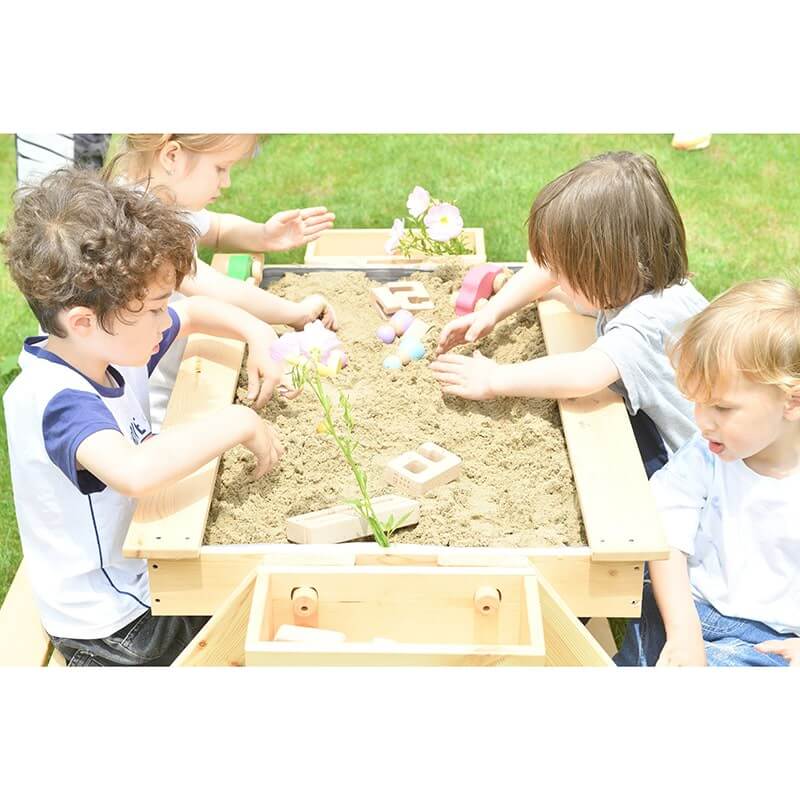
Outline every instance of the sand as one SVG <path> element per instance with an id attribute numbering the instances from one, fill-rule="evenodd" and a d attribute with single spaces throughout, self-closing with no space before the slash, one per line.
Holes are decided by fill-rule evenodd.
<path id="1" fill-rule="evenodd" d="M 383 480 L 383 468 L 390 459 L 431 439 L 464 459 L 461 477 L 422 498 L 419 524 L 395 532 L 392 542 L 460 546 L 530 547 L 586 544 L 571 470 L 555 401 L 507 398 L 477 403 L 443 395 L 428 366 L 441 327 L 454 316 L 451 294 L 459 288 L 464 269 L 449 264 L 433 273 L 416 273 L 411 277 L 425 284 L 437 308 L 418 315 L 434 325 L 425 337 L 427 357 L 393 372 L 381 366 L 386 355 L 396 352 L 396 345 L 384 345 L 374 333 L 381 320 L 368 302 L 368 289 L 377 284 L 359 272 L 334 272 L 287 275 L 269 286 L 274 293 L 295 300 L 315 291 L 325 294 L 335 307 L 349 365 L 332 381 L 348 395 L 353 409 L 360 456 L 372 494 L 401 493 Z M 331 437 L 315 432 L 323 414 L 310 388 L 291 401 L 275 397 L 260 414 L 278 430 L 286 452 L 276 469 L 257 481 L 249 479 L 253 456 L 240 446 L 223 455 L 214 492 L 206 535 L 206 544 L 285 542 L 286 517 L 326 508 L 357 497 L 356 482 Z M 535 309 L 531 306 L 503 321 L 479 346 L 482 353 L 503 363 L 539 357 L 546 352 Z M 241 373 L 236 402 L 245 402 L 245 373 Z M 455 351 L 470 354 L 474 346 L 463 346 Z"/>

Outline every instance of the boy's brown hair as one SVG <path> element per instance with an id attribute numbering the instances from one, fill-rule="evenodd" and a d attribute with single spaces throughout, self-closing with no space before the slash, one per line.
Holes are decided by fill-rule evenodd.
<path id="1" fill-rule="evenodd" d="M 796 392 L 800 387 L 800 291 L 787 281 L 776 279 L 758 279 L 739 284 L 719 295 L 702 311 L 690 320 L 679 340 L 666 349 L 676 369 L 676 384 L 684 395 L 696 402 L 707 403 L 724 392 L 729 380 L 739 371 L 750 381 L 775 386 L 787 393 Z"/>
<path id="2" fill-rule="evenodd" d="M 12 278 L 25 297 L 44 331 L 62 338 L 67 334 L 56 318 L 62 310 L 79 306 L 91 307 L 104 331 L 111 332 L 106 325 L 112 315 L 121 320 L 121 313 L 143 303 L 149 283 L 167 269 L 177 285 L 194 270 L 194 248 L 197 232 L 180 212 L 167 206 L 151 195 L 105 181 L 95 172 L 70 168 L 56 171 L 45 177 L 39 185 L 19 189 L 15 195 L 15 209 L 11 226 L 0 239 L 6 250 L 6 262 Z"/>
<path id="3" fill-rule="evenodd" d="M 660 291 L 689 278 L 684 228 L 679 212 L 654 159 L 650 156 L 625 152 L 609 152 L 581 163 L 544 187 L 535 198 L 528 219 L 529 249 L 536 262 L 567 282 L 602 309 L 619 308 L 648 291 Z"/>

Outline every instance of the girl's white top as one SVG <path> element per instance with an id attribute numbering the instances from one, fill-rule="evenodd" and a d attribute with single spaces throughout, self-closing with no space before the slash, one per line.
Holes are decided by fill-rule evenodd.
<path id="1" fill-rule="evenodd" d="M 187 339 L 183 338 L 174 342 L 160 362 L 150 378 L 150 404 L 151 424 L 153 433 L 160 432 L 166 412 L 171 393 L 175 383 L 182 358 L 186 347 Z M 204 209 L 196 212 L 186 211 L 186 216 L 198 232 L 199 239 L 210 229 L 210 213 Z M 176 291 L 169 299 L 169 304 L 184 299 L 184 295 Z M 195 259 L 198 252 L 195 248 Z"/>

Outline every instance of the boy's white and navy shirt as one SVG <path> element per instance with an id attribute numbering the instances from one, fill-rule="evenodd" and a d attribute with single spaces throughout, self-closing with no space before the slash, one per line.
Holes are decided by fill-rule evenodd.
<path id="1" fill-rule="evenodd" d="M 78 470 L 76 450 L 87 437 L 103 429 L 117 430 L 136 446 L 150 436 L 148 378 L 180 331 L 179 315 L 170 307 L 172 323 L 146 367 L 107 367 L 113 387 L 101 386 L 46 349 L 47 335 L 26 339 L 19 361 L 21 371 L 3 396 L 15 507 L 27 573 L 40 611 L 43 627 L 53 636 L 82 639 L 105 638 L 147 611 L 150 601 L 145 560 L 123 558 L 122 547 L 137 501 L 122 495 L 85 470 Z"/>

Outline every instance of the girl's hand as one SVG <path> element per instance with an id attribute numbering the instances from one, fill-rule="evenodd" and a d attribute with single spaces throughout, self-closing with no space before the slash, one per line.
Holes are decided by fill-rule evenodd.
<path id="1" fill-rule="evenodd" d="M 492 332 L 497 322 L 496 315 L 486 305 L 479 312 L 473 312 L 456 318 L 447 324 L 441 332 L 436 354 L 439 355 L 448 351 L 459 344 L 473 342 Z"/>
<path id="2" fill-rule="evenodd" d="M 656 664 L 657 667 L 680 666 L 706 666 L 705 645 L 702 637 L 697 636 L 676 639 L 668 638 Z"/>
<path id="3" fill-rule="evenodd" d="M 297 303 L 298 311 L 298 317 L 292 326 L 295 330 L 302 331 L 305 324 L 320 319 L 325 327 L 335 331 L 338 327 L 334 310 L 325 297 L 319 294 L 314 294 L 306 297 Z"/>
<path id="4" fill-rule="evenodd" d="M 786 659 L 789 663 L 789 667 L 800 667 L 800 638 L 795 637 L 785 639 L 764 641 L 754 647 L 761 652 L 766 653 L 776 654 Z"/>
<path id="5" fill-rule="evenodd" d="M 264 251 L 283 251 L 304 245 L 320 237 L 324 231 L 332 227 L 336 215 L 323 207 L 315 207 L 278 212 L 263 224 L 264 246 Z"/>
<path id="6" fill-rule="evenodd" d="M 263 420 L 253 411 L 252 416 L 252 436 L 242 441 L 242 445 L 251 451 L 256 458 L 256 465 L 251 476 L 253 481 L 260 478 L 274 467 L 284 452 L 275 429 Z"/>
<path id="7" fill-rule="evenodd" d="M 497 366 L 493 360 L 487 358 L 476 350 L 472 357 L 454 354 L 443 354 L 433 361 L 430 366 L 441 386 L 443 393 L 474 400 L 486 400 L 495 397 L 491 388 L 491 381 L 492 375 Z"/>

